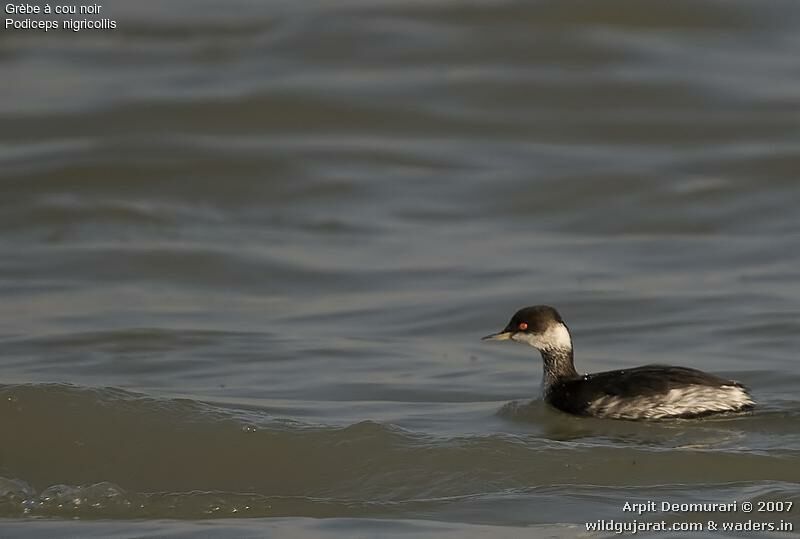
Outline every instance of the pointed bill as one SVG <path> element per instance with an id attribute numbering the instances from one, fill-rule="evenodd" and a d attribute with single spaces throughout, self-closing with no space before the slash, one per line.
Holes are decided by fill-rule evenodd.
<path id="1" fill-rule="evenodd" d="M 491 334 L 483 337 L 481 340 L 510 340 L 512 333 L 504 330 L 500 332 Z"/>

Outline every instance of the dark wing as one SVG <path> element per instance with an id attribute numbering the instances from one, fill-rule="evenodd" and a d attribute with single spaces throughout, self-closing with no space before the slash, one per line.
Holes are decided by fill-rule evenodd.
<path id="1" fill-rule="evenodd" d="M 668 393 L 670 390 L 694 385 L 715 387 L 728 386 L 745 387 L 737 382 L 722 378 L 691 368 L 656 365 L 649 365 L 641 367 L 597 373 L 561 382 L 552 387 L 548 393 L 547 400 L 556 407 L 567 412 L 580 415 L 585 413 L 590 404 L 597 399 L 607 396 L 614 396 L 622 398 L 644 397 Z"/>

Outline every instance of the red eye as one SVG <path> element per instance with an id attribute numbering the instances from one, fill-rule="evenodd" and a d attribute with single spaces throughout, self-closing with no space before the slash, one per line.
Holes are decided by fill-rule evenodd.
<path id="1" fill-rule="evenodd" d="M 520 328 L 518 329 L 523 331 L 527 329 L 528 328 L 528 324 L 525 322 L 521 322 L 518 327 Z"/>

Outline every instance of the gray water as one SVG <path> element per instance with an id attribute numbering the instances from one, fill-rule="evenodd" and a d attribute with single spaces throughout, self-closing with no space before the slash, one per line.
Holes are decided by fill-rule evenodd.
<path id="1" fill-rule="evenodd" d="M 585 524 L 597 520 L 691 522 L 787 522 L 800 527 L 800 506 L 785 512 L 623 512 L 625 502 L 800 502 L 800 365 L 800 215 L 800 3 L 774 0 L 670 2 L 614 1 L 491 2 L 487 1 L 123 2 L 106 2 L 104 16 L 117 20 L 116 31 L 0 32 L 0 537 L 47 537 L 534 537 L 615 536 L 587 532 Z M 538 302 L 557 306 L 571 328 L 581 373 L 661 362 L 691 366 L 738 380 L 751 387 L 759 406 L 750 414 L 691 421 L 637 422 L 574 418 L 550 409 L 537 398 L 542 363 L 533 350 L 509 343 L 481 343 L 479 337 L 502 328 L 517 308 Z M 682 537 L 786 537 L 794 534 L 703 530 Z"/>

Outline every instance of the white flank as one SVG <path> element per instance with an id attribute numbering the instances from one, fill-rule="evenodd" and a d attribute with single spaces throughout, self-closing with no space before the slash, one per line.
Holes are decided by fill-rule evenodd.
<path id="1" fill-rule="evenodd" d="M 735 386 L 723 386 L 717 387 L 694 385 L 673 389 L 665 394 L 660 394 L 643 397 L 623 398 L 612 396 L 603 397 L 591 403 L 587 411 L 591 414 L 601 417 L 624 419 L 655 419 L 713 412 L 733 412 L 755 403 L 750 396 L 743 388 Z"/>

